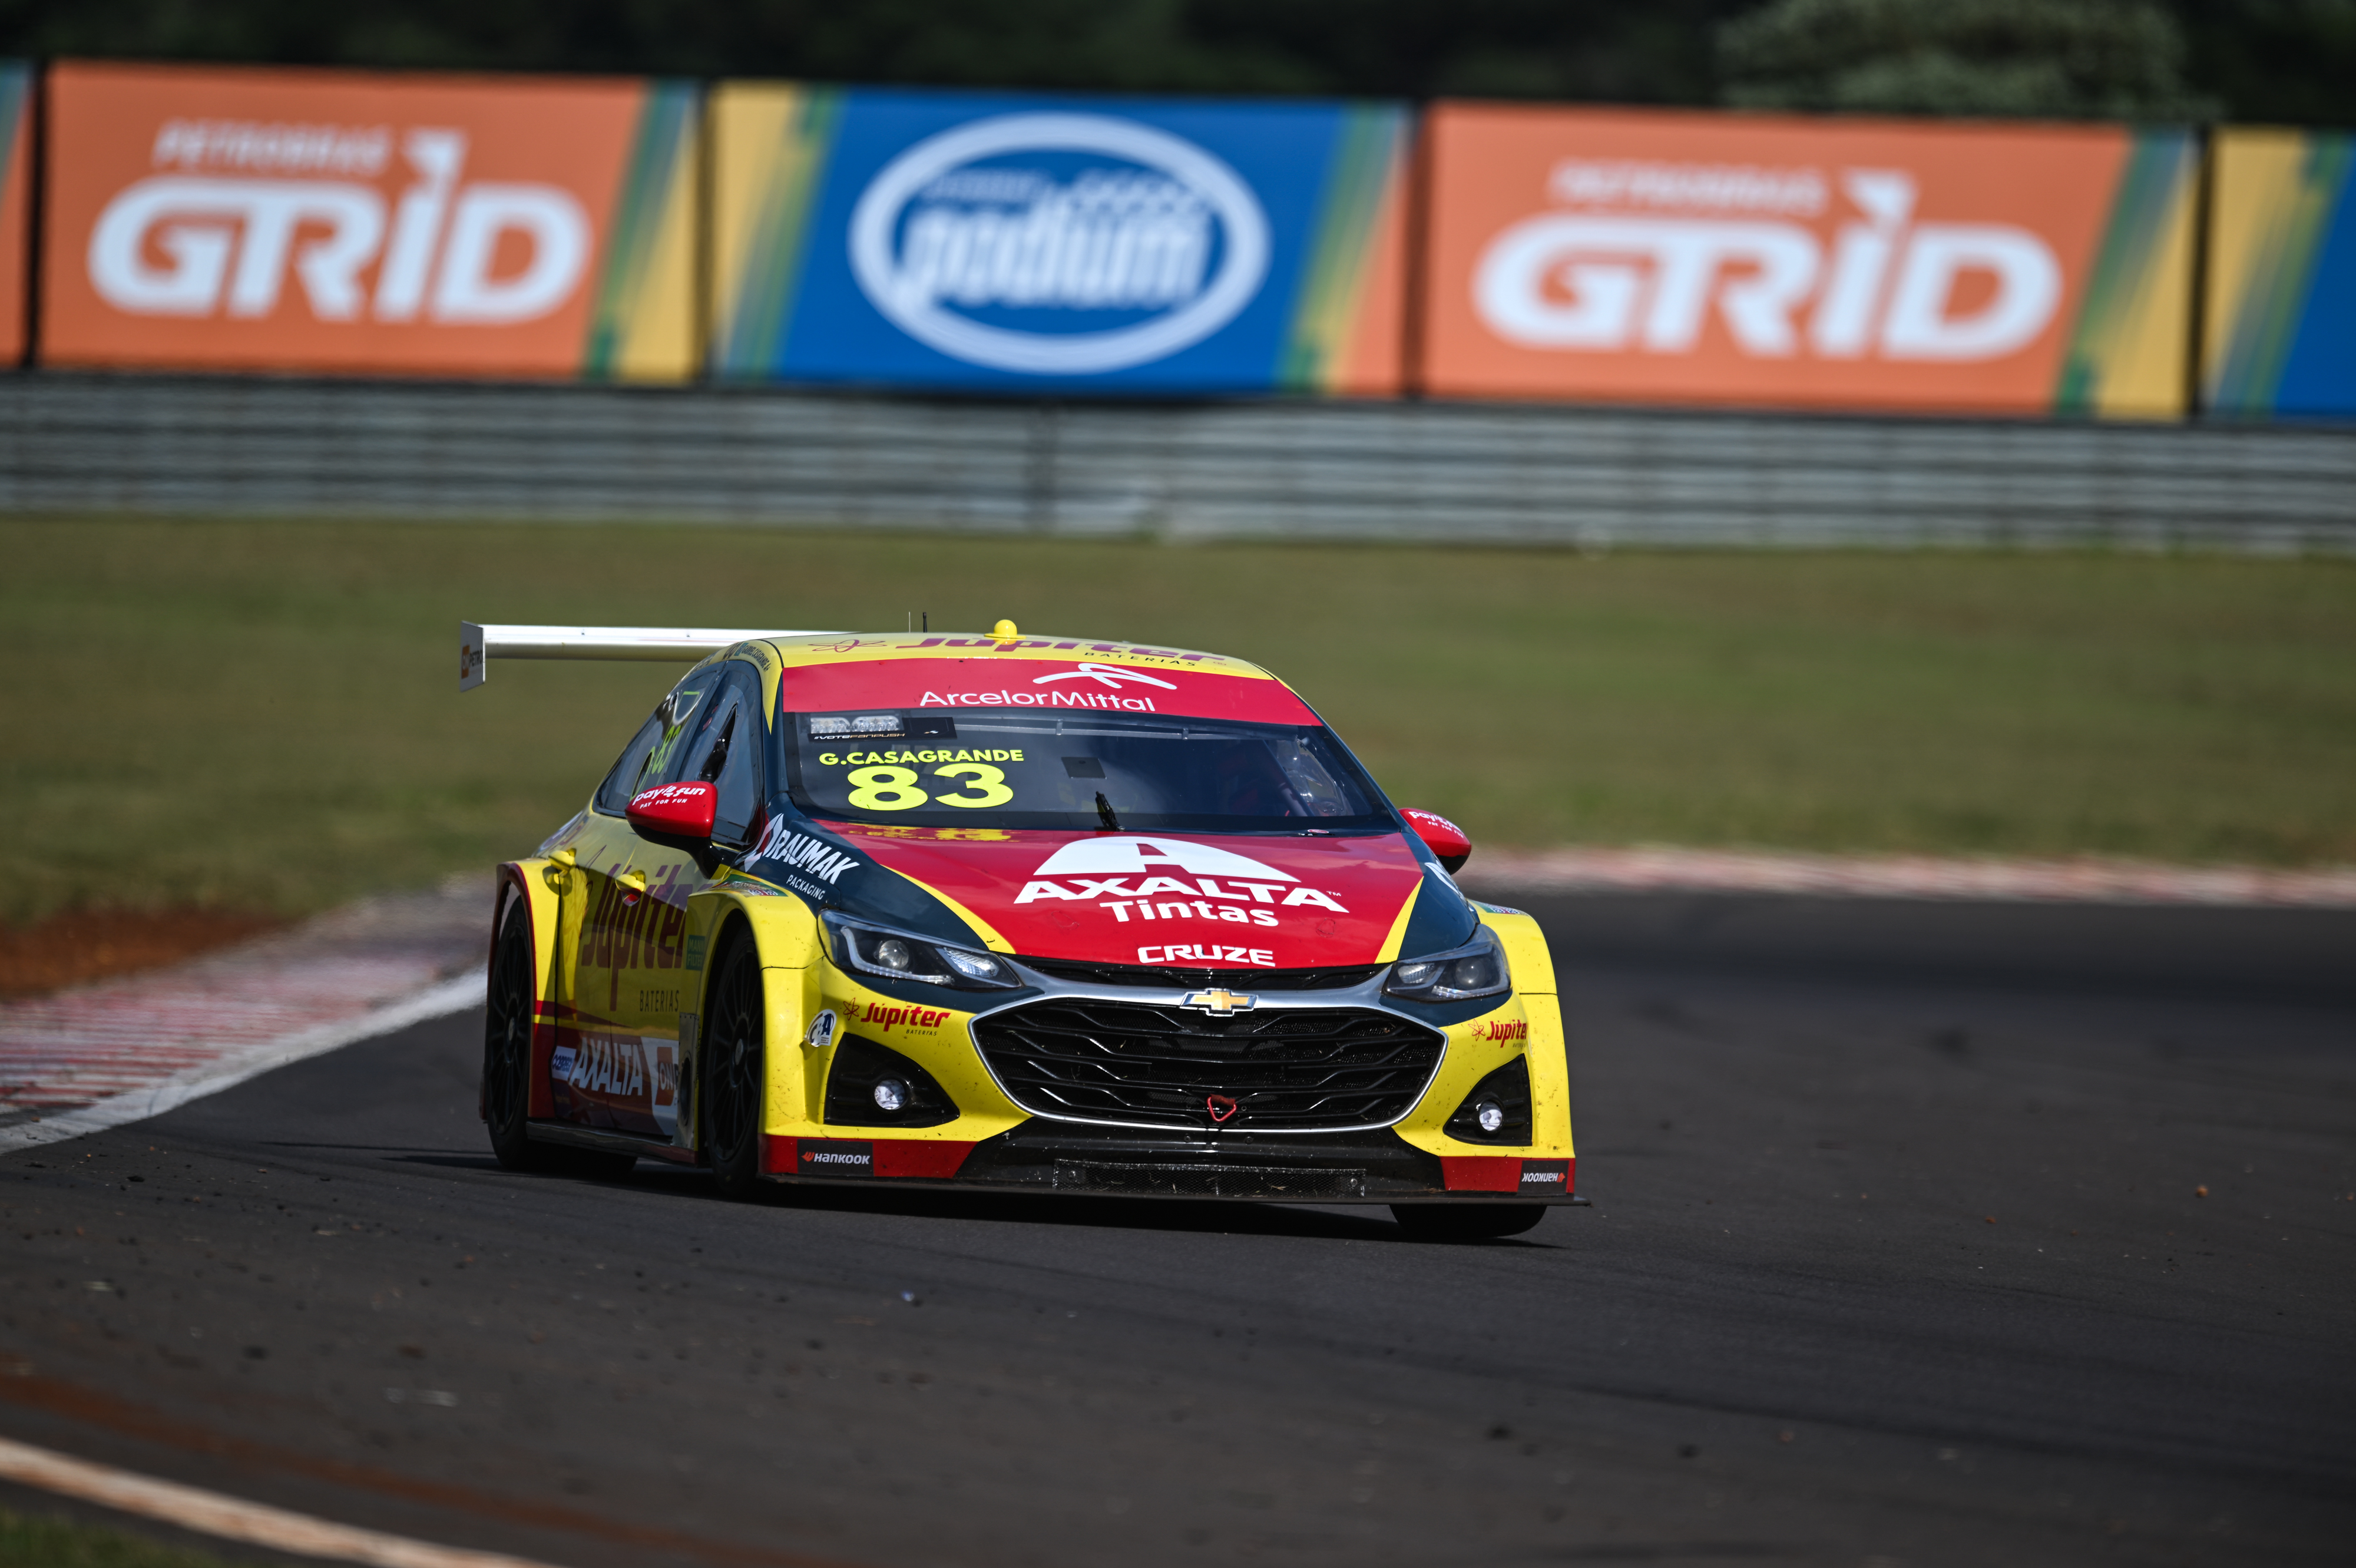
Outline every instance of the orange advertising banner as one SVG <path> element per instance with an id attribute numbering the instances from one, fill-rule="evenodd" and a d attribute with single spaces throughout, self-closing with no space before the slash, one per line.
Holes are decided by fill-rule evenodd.
<path id="1" fill-rule="evenodd" d="M 1422 386 L 1437 395 L 2031 413 L 2062 410 L 2162 418 L 2182 410 L 2196 149 L 2188 135 L 2107 126 L 2032 128 L 1448 103 L 1430 114 Z"/>
<path id="2" fill-rule="evenodd" d="M 28 62 L 0 59 L 0 368 L 14 368 L 24 359 L 28 306 L 27 294 L 29 251 L 29 186 L 33 71 Z"/>
<path id="3" fill-rule="evenodd" d="M 66 63 L 49 72 L 40 354 L 45 364 L 337 372 L 669 379 L 691 370 L 692 262 L 692 95 L 648 81 L 462 78 L 253 69 L 218 70 Z"/>

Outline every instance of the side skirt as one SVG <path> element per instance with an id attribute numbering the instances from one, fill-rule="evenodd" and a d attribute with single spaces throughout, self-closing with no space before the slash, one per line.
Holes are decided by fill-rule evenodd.
<path id="1" fill-rule="evenodd" d="M 578 1127 L 560 1122 L 529 1122 L 525 1129 L 530 1141 L 568 1145 L 604 1152 L 625 1153 L 673 1164 L 692 1165 L 702 1163 L 697 1152 L 672 1144 L 623 1133 Z"/>

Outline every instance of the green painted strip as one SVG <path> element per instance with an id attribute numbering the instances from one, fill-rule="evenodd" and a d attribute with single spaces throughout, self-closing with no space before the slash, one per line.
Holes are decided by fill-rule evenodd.
<path id="1" fill-rule="evenodd" d="M 593 305 L 584 353 L 583 376 L 593 381 L 611 379 L 661 235 L 661 220 L 676 180 L 690 177 L 687 159 L 700 92 L 691 81 L 660 81 L 650 83 L 641 111 L 605 247 L 602 275 Z"/>
<path id="2" fill-rule="evenodd" d="M 811 215 L 816 209 L 845 102 L 843 89 L 809 89 L 787 133 L 787 145 L 776 151 L 738 284 L 737 298 L 726 303 L 724 338 L 714 356 L 716 374 L 734 380 L 767 380 L 781 354 L 798 298 L 808 248 Z"/>
<path id="3" fill-rule="evenodd" d="M 2356 139 L 2343 134 L 2310 135 L 2306 164 L 2280 244 L 2270 249 L 2253 271 L 2244 296 L 2235 303 L 2233 327 L 2211 403 L 2213 413 L 2264 416 L 2275 408 L 2281 375 L 2316 281 L 2316 266 L 2335 209 L 2342 199 L 2356 156 Z"/>
<path id="4" fill-rule="evenodd" d="M 5 171 L 17 138 L 26 128 L 33 77 L 31 64 L 24 61 L 0 61 L 0 171 Z"/>
<path id="5" fill-rule="evenodd" d="M 2126 348 L 2126 334 L 2133 329 L 2130 310 L 2162 256 L 2164 230 L 2192 172 L 2196 151 L 2193 136 L 2185 131 L 2136 132 L 2059 378 L 2053 401 L 2056 413 L 2090 414 L 2107 363 Z"/>
<path id="6" fill-rule="evenodd" d="M 1324 391 L 1332 382 L 1334 360 L 1353 323 L 1333 319 L 1340 302 L 1356 292 L 1374 259 L 1375 230 L 1382 201 L 1403 154 L 1406 113 L 1396 106 L 1353 105 L 1343 111 L 1324 189 L 1285 340 L 1280 349 L 1274 380 L 1280 389 L 1296 392 Z"/>

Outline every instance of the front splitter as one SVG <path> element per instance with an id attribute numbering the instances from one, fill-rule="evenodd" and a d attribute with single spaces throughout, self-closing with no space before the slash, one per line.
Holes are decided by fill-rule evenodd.
<path id="1" fill-rule="evenodd" d="M 1498 1191 L 1388 1193 L 1351 1196 L 1297 1196 L 1269 1192 L 1222 1194 L 1052 1187 L 1033 1183 L 906 1177 L 809 1176 L 772 1173 L 761 1179 L 779 1187 L 911 1191 L 1007 1196 L 1143 1198 L 1156 1201 L 1387 1206 L 1407 1204 L 1451 1205 L 1501 1203 L 1537 1207 L 1592 1207 L 1591 1198 L 1577 1193 L 1532 1198 Z"/>
<path id="2" fill-rule="evenodd" d="M 937 1187 L 1011 1193 L 1269 1202 L 1394 1204 L 1507 1201 L 1576 1205 L 1572 1160 L 1537 1158 L 1505 1150 L 1460 1155 L 1430 1155 L 1386 1128 L 1308 1137 L 1113 1128 L 1040 1119 L 978 1144 L 874 1137 L 767 1138 L 766 1175 L 782 1181 Z"/>

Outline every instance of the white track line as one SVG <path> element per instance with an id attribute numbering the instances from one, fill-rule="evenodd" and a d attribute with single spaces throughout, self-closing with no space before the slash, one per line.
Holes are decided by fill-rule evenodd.
<path id="1" fill-rule="evenodd" d="M 204 1534 L 294 1554 L 391 1568 L 551 1568 L 548 1564 L 509 1555 L 454 1548 L 344 1525 L 90 1462 L 0 1438 L 0 1479 L 77 1498 Z"/>
<path id="2" fill-rule="evenodd" d="M 359 1016 L 254 1043 L 148 1085 L 72 1110 L 0 1129 L 0 1151 L 56 1143 L 158 1115 L 193 1101 L 223 1090 L 275 1068 L 483 1004 L 486 983 L 484 972 L 477 970 Z"/>
<path id="3" fill-rule="evenodd" d="M 1536 852 L 1500 851 L 1476 858 L 1459 877 L 1467 889 L 1511 894 L 1670 891 L 1944 900 L 2341 908 L 2356 907 L 2356 867 L 2336 866 L 2295 870 L 2245 866 L 2187 866 L 2091 858 L 2056 861 L 1890 856 L 1875 857 L 1641 846 L 1629 848 L 1574 847 Z"/>

